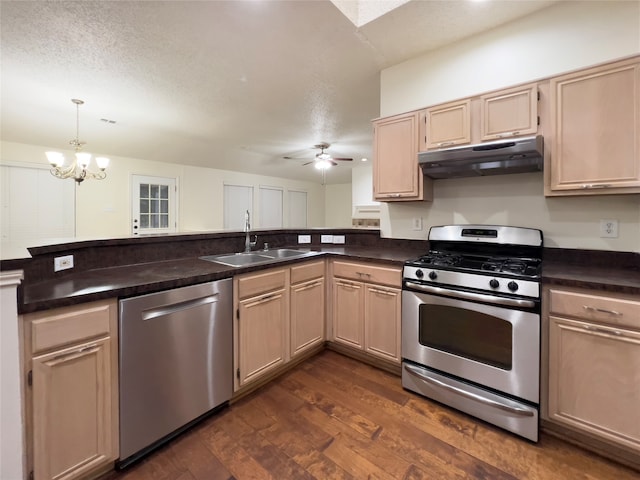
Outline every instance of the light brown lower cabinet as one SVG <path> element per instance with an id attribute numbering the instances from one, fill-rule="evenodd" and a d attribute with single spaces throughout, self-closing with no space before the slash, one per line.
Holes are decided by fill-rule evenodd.
<path id="1" fill-rule="evenodd" d="M 117 301 L 114 299 L 24 315 L 25 349 L 28 384 L 26 395 L 28 418 L 28 466 L 35 480 L 68 480 L 84 478 L 112 468 L 113 462 L 118 456 L 118 436 L 117 432 L 118 410 Z"/>
<path id="2" fill-rule="evenodd" d="M 320 345 L 325 341 L 325 260 L 291 266 L 290 309 L 290 350 L 291 358 L 295 358 Z"/>
<path id="3" fill-rule="evenodd" d="M 332 286 L 332 323 L 333 331 L 332 340 L 337 343 L 360 350 L 379 358 L 398 364 L 401 360 L 401 335 L 400 331 L 401 311 L 401 269 L 379 265 L 340 261 L 333 261 L 332 266 L 333 275 Z"/>
<path id="4" fill-rule="evenodd" d="M 235 378 L 234 391 L 238 391 L 251 384 L 272 374 L 291 360 L 323 344 L 325 337 L 324 290 L 325 260 L 294 264 L 290 267 L 272 268 L 254 273 L 245 274 L 234 277 L 234 301 L 236 316 L 236 327 L 234 331 L 235 352 L 234 357 Z"/>
<path id="5" fill-rule="evenodd" d="M 575 289 L 551 288 L 547 290 L 549 350 L 548 420 L 611 444 L 640 453 L 640 302 L 630 297 Z"/>

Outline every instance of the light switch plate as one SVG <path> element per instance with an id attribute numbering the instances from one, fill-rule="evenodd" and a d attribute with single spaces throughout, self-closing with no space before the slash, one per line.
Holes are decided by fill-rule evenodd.
<path id="1" fill-rule="evenodd" d="M 345 236 L 343 235 L 334 235 L 333 238 L 333 243 L 336 244 L 345 244 Z"/>
<path id="2" fill-rule="evenodd" d="M 321 243 L 333 243 L 333 235 L 321 235 Z"/>
<path id="3" fill-rule="evenodd" d="M 412 220 L 412 229 L 415 231 L 419 231 L 423 229 L 423 225 L 422 218 L 420 217 L 414 217 Z"/>
<path id="4" fill-rule="evenodd" d="M 298 243 L 301 244 L 310 244 L 311 242 L 311 235 L 298 235 Z"/>

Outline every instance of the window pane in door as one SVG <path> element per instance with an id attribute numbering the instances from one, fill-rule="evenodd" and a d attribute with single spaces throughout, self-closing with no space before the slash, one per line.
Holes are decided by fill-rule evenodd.
<path id="1" fill-rule="evenodd" d="M 132 208 L 133 234 L 162 233 L 176 232 L 175 214 L 175 199 L 174 201 L 176 179 L 156 177 L 149 177 L 134 175 L 132 179 L 134 196 Z"/>

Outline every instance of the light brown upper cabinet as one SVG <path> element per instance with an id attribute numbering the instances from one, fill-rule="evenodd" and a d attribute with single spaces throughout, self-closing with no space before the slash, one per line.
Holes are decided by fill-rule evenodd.
<path id="1" fill-rule="evenodd" d="M 481 140 L 486 141 L 525 135 L 536 135 L 538 128 L 538 112 L 537 105 L 538 101 L 537 84 L 529 84 L 488 94 L 481 96 Z"/>
<path id="2" fill-rule="evenodd" d="M 550 80 L 551 122 L 552 136 L 550 144 L 552 149 L 548 165 L 550 172 L 545 191 L 546 195 L 568 195 L 640 193 L 640 57 L 575 72 L 554 78 Z"/>
<path id="3" fill-rule="evenodd" d="M 424 151 L 434 149 L 445 148 L 457 145 L 470 143 L 471 139 L 471 99 L 467 99 L 459 101 L 443 104 L 428 108 L 420 113 L 420 151 Z"/>
<path id="4" fill-rule="evenodd" d="M 431 180 L 424 177 L 419 167 L 417 159 L 418 147 L 418 111 L 379 119 L 373 122 L 374 132 L 373 188 L 374 192 L 374 199 L 380 201 L 408 201 L 431 200 L 433 195 Z"/>

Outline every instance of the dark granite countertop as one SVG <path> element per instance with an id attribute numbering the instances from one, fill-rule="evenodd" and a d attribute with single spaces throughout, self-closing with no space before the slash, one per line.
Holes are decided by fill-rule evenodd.
<path id="1" fill-rule="evenodd" d="M 372 261 L 400 266 L 408 259 L 424 253 L 423 249 L 399 249 L 372 247 L 350 246 L 340 247 L 330 247 L 304 248 L 291 247 L 308 252 L 302 257 L 246 267 L 231 267 L 201 259 L 197 257 L 94 269 L 76 273 L 59 278 L 25 285 L 22 292 L 22 300 L 18 306 L 20 313 L 27 313 L 40 310 L 71 305 L 84 302 L 116 297 L 120 298 L 140 295 L 225 278 L 244 273 L 291 264 L 329 255 L 334 255 L 353 260 Z"/>
<path id="2" fill-rule="evenodd" d="M 613 292 L 640 295 L 640 254 L 629 252 L 607 252 L 588 250 L 546 249 L 543 264 L 542 280 L 543 284 L 561 285 L 570 287 L 585 288 Z"/>
<path id="3" fill-rule="evenodd" d="M 605 291 L 640 295 L 640 270 L 628 268 L 563 264 L 550 263 L 543 266 L 542 282 L 546 284 L 560 285 L 581 288 L 586 288 Z"/>

